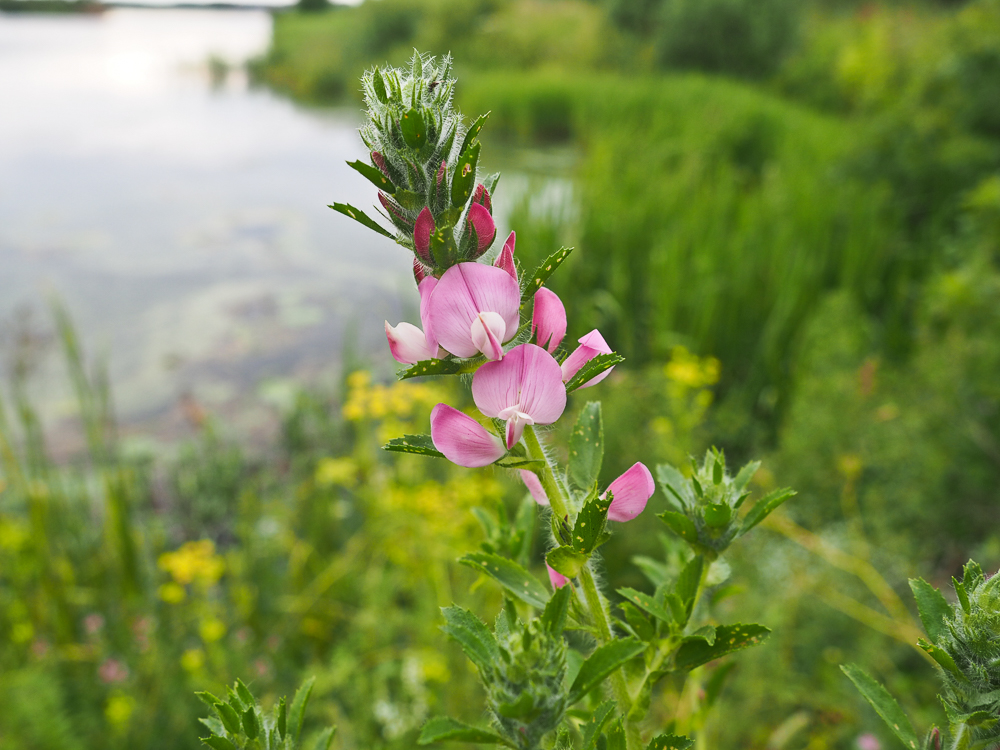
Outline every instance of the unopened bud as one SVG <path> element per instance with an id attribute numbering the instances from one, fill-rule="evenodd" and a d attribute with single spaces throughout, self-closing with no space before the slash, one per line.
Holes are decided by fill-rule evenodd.
<path id="1" fill-rule="evenodd" d="M 473 202 L 482 205 L 492 214 L 492 208 L 491 197 L 484 185 L 480 183 L 476 187 L 473 196 Z"/>
<path id="2" fill-rule="evenodd" d="M 371 160 L 384 175 L 389 179 L 389 175 L 385 163 L 384 157 L 377 151 L 371 151 Z"/>

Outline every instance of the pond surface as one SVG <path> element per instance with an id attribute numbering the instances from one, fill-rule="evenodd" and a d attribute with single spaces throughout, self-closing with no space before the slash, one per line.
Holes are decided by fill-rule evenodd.
<path id="1" fill-rule="evenodd" d="M 305 110 L 265 90 L 250 87 L 238 66 L 213 81 L 206 63 L 210 56 L 236 65 L 266 50 L 271 34 L 271 16 L 261 11 L 114 9 L 97 16 L 0 16 L 0 321 L 8 332 L 29 308 L 36 325 L 52 330 L 46 299 L 56 295 L 70 311 L 89 355 L 107 357 L 119 415 L 127 422 L 167 431 L 184 421 L 178 403 L 196 402 L 238 426 L 261 384 L 316 379 L 335 371 L 347 338 L 356 350 L 386 360 L 382 318 L 395 322 L 415 300 L 408 253 L 325 207 L 335 200 L 371 206 L 376 191 L 343 163 L 366 155 L 357 134 L 359 112 Z M 56 344 L 52 341 L 33 382 L 48 418 L 71 414 L 72 404 Z"/>

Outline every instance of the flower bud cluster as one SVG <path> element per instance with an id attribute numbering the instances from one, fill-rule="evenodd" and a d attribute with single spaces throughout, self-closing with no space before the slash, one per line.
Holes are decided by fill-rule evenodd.
<path id="1" fill-rule="evenodd" d="M 537 747 L 542 737 L 560 725 L 567 707 L 567 692 L 565 683 L 567 671 L 567 645 L 561 634 L 553 634 L 534 620 L 521 628 L 505 634 L 498 633 L 499 657 L 494 663 L 490 674 L 483 674 L 489 708 L 499 731 L 516 746 L 528 750 Z"/>

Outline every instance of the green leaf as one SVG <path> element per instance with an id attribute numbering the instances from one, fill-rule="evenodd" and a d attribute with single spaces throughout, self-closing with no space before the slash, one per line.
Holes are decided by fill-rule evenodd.
<path id="1" fill-rule="evenodd" d="M 628 625 L 639 639 L 645 642 L 651 642 L 656 635 L 656 630 L 650 619 L 643 614 L 639 609 L 628 601 L 623 601 L 619 606 L 623 613 L 626 621 Z"/>
<path id="2" fill-rule="evenodd" d="M 615 670 L 630 660 L 643 653 L 646 649 L 646 644 L 632 637 L 612 641 L 597 648 L 583 663 L 570 689 L 568 703 L 573 704 L 579 700 Z"/>
<path id="3" fill-rule="evenodd" d="M 718 503 L 720 504 L 709 503 L 704 508 L 704 517 L 706 525 L 712 528 L 722 528 L 728 526 L 732 516 L 732 509 L 727 503 Z"/>
<path id="4" fill-rule="evenodd" d="M 857 665 L 841 665 L 841 669 L 897 737 L 908 748 L 914 750 L 918 747 L 916 734 L 910 721 L 894 698 L 888 693 L 884 687 Z"/>
<path id="5" fill-rule="evenodd" d="M 546 561 L 549 566 L 568 578 L 576 578 L 588 560 L 587 554 L 575 550 L 570 546 L 563 546 L 550 550 L 546 555 Z"/>
<path id="6" fill-rule="evenodd" d="M 720 694 L 726 680 L 736 666 L 736 662 L 731 660 L 714 669 L 711 676 L 705 686 L 705 696 L 703 704 L 706 708 L 710 708 L 714 705 Z"/>
<path id="7" fill-rule="evenodd" d="M 204 744 L 216 750 L 237 750 L 236 746 L 227 738 L 219 736 L 210 736 L 200 739 Z"/>
<path id="8" fill-rule="evenodd" d="M 246 736 L 251 740 L 256 739 L 259 732 L 259 728 L 254 707 L 252 706 L 242 714 L 242 723 Z"/>
<path id="9" fill-rule="evenodd" d="M 389 194 L 393 194 L 397 191 L 395 187 L 389 180 L 379 169 L 363 162 L 359 160 L 352 162 L 346 162 L 352 168 L 367 179 L 378 188 Z"/>
<path id="10" fill-rule="evenodd" d="M 474 189 L 477 167 L 481 144 L 477 141 L 463 151 L 456 164 L 451 187 L 451 193 L 452 205 L 456 207 L 464 206 L 472 194 Z"/>
<path id="11" fill-rule="evenodd" d="M 693 522 L 684 514 L 673 511 L 665 511 L 657 516 L 662 521 L 679 537 L 692 544 L 698 543 L 698 536 L 696 528 Z"/>
<path id="12" fill-rule="evenodd" d="M 694 505 L 696 501 L 690 484 L 679 470 L 668 464 L 661 464 L 656 467 L 657 479 L 664 493 L 669 500 L 678 504 L 682 508 L 687 508 Z"/>
<path id="13" fill-rule="evenodd" d="M 207 717 L 200 717 L 199 721 L 214 734 L 220 736 L 225 736 L 226 730 L 224 726 L 220 720 L 213 716 Z"/>
<path id="14" fill-rule="evenodd" d="M 335 203 L 328 206 L 330 208 L 342 214 L 351 218 L 365 226 L 390 239 L 395 239 L 394 235 L 385 229 L 372 219 L 364 212 L 348 204 L 339 203 Z"/>
<path id="15" fill-rule="evenodd" d="M 506 718 L 517 719 L 525 723 L 529 723 L 535 720 L 541 713 L 541 708 L 536 705 L 534 697 L 528 692 L 522 692 L 516 700 L 512 702 L 505 702 L 496 707 L 497 713 Z"/>
<path id="16" fill-rule="evenodd" d="M 336 726 L 333 727 L 329 727 L 322 731 L 313 745 L 313 750 L 329 750 L 336 732 Z"/>
<path id="17" fill-rule="evenodd" d="M 569 586 L 563 586 L 556 590 L 546 605 L 540 619 L 543 626 L 551 633 L 558 635 L 562 633 L 566 624 L 573 589 Z"/>
<path id="18" fill-rule="evenodd" d="M 218 704 L 223 702 L 221 700 L 209 692 L 201 691 L 194 694 L 207 705 L 211 708 L 213 708 Z"/>
<path id="19" fill-rule="evenodd" d="M 591 359 L 567 382 L 566 387 L 567 393 L 574 391 L 587 383 L 597 376 L 624 361 L 625 357 L 613 352 L 612 353 L 600 354 Z"/>
<path id="20" fill-rule="evenodd" d="M 588 402 L 581 411 L 570 437 L 568 476 L 571 485 L 580 491 L 589 491 L 598 480 L 603 458 L 603 426 L 600 402 Z"/>
<path id="21" fill-rule="evenodd" d="M 289 714 L 289 733 L 294 741 L 298 740 L 304 721 L 305 710 L 311 695 L 315 682 L 315 677 L 309 677 L 296 692 L 290 707 Z"/>
<path id="22" fill-rule="evenodd" d="M 618 717 L 608 728 L 606 732 L 607 742 L 607 750 L 626 750 L 627 746 L 622 717 Z"/>
<path id="23" fill-rule="evenodd" d="M 423 360 L 397 372 L 397 379 L 402 380 L 417 377 L 446 374 L 459 374 L 462 370 L 463 364 L 462 360 L 448 358 L 450 359 L 435 359 Z"/>
<path id="24" fill-rule="evenodd" d="M 532 470 L 544 467 L 545 463 L 542 459 L 532 459 L 525 457 L 509 454 L 494 462 L 494 464 L 503 468 Z"/>
<path id="25" fill-rule="evenodd" d="M 946 713 L 949 723 L 954 727 L 961 724 L 988 729 L 992 727 L 1000 720 L 996 715 L 984 710 L 975 711 L 967 713 L 960 710 L 948 700 L 939 696 Z M 988 742 L 985 746 L 992 747 L 996 747 L 992 742 Z"/>
<path id="26" fill-rule="evenodd" d="M 287 727 L 287 710 L 285 697 L 282 697 L 276 707 L 276 724 L 281 738 L 284 739 L 286 735 Z"/>
<path id="27" fill-rule="evenodd" d="M 603 498 L 595 497 L 585 504 L 578 515 L 572 533 L 572 548 L 578 552 L 587 555 L 603 543 L 608 511 L 613 501 L 613 493 L 607 492 Z"/>
<path id="28" fill-rule="evenodd" d="M 236 679 L 236 690 L 241 700 L 246 707 L 252 707 L 255 705 L 256 701 L 254 697 L 245 684 L 240 679 Z"/>
<path id="29" fill-rule="evenodd" d="M 470 553 L 459 559 L 460 563 L 478 570 L 492 577 L 517 599 L 537 609 L 543 609 L 550 596 L 546 588 L 531 574 L 515 562 L 496 555 L 485 553 Z"/>
<path id="30" fill-rule="evenodd" d="M 405 435 L 401 437 L 390 440 L 387 444 L 383 446 L 383 450 L 390 452 L 408 453 L 443 458 L 444 454 L 437 450 L 434 446 L 432 439 L 430 435 L 423 434 L 421 435 Z"/>
<path id="31" fill-rule="evenodd" d="M 485 744 L 502 744 L 511 747 L 516 747 L 499 735 L 491 731 L 470 726 L 447 717 L 435 717 L 426 722 L 417 741 L 419 745 L 424 745 L 442 741 L 455 741 Z"/>
<path id="32" fill-rule="evenodd" d="M 717 627 L 715 642 L 710 645 L 704 640 L 699 639 L 682 643 L 675 656 L 675 667 L 680 670 L 690 670 L 726 655 L 761 643 L 770 633 L 769 628 L 756 624 L 737 624 Z"/>
<path id="33" fill-rule="evenodd" d="M 952 582 L 960 603 L 964 612 L 967 614 L 971 614 L 971 606 L 964 584 L 953 577 L 952 578 Z"/>
<path id="34" fill-rule="evenodd" d="M 964 676 L 959 669 L 950 654 L 937 646 L 921 638 L 918 641 L 918 645 L 926 652 L 942 667 L 960 679 L 965 680 Z"/>
<path id="35" fill-rule="evenodd" d="M 741 468 L 734 480 L 734 489 L 738 492 L 742 492 L 755 474 L 760 469 L 761 461 L 751 461 Z"/>
<path id="36" fill-rule="evenodd" d="M 441 223 L 430 236 L 430 250 L 436 264 L 443 268 L 447 268 L 455 264 L 459 258 L 459 249 L 456 244 L 452 225 Z"/>
<path id="37" fill-rule="evenodd" d="M 684 643 L 699 641 L 703 642 L 709 646 L 713 646 L 717 637 L 716 628 L 710 625 L 705 625 L 686 636 L 681 640 Z"/>
<path id="38" fill-rule="evenodd" d="M 404 113 L 400 121 L 400 128 L 404 141 L 411 149 L 419 151 L 423 145 L 427 142 L 427 132 L 425 122 L 423 117 L 419 110 L 414 108 Z"/>
<path id="39" fill-rule="evenodd" d="M 921 621 L 931 642 L 936 643 L 940 635 L 946 632 L 944 619 L 952 615 L 952 608 L 941 592 L 937 588 L 920 578 L 909 579 L 910 586 L 916 601 Z"/>
<path id="40" fill-rule="evenodd" d="M 454 605 L 441 610 L 447 624 L 441 627 L 444 632 L 458 642 L 469 659 L 482 671 L 487 671 L 498 657 L 498 646 L 495 638 L 483 622 L 469 610 Z"/>
<path id="41" fill-rule="evenodd" d="M 472 143 L 478 136 L 490 115 L 489 111 L 476 119 L 465 135 L 463 142 L 458 153 L 464 153 Z"/>
<path id="42" fill-rule="evenodd" d="M 630 588 L 621 588 L 616 591 L 630 603 L 638 607 L 659 620 L 669 623 L 673 622 L 673 618 L 671 614 L 657 603 L 653 598 L 643 593 Z"/>
<path id="43" fill-rule="evenodd" d="M 388 96 L 384 80 L 378 68 L 373 68 L 372 83 L 373 90 L 377 99 L 384 104 L 388 102 Z"/>
<path id="44" fill-rule="evenodd" d="M 534 294 L 541 288 L 551 275 L 566 259 L 572 251 L 572 247 L 564 247 L 551 255 L 536 268 L 524 289 L 521 299 L 521 304 L 523 305 L 533 298 Z"/>
<path id="45" fill-rule="evenodd" d="M 694 741 L 684 736 L 668 735 L 664 734 L 653 738 L 647 746 L 646 750 L 687 750 L 694 745 Z"/>
<path id="46" fill-rule="evenodd" d="M 696 555 L 684 566 L 675 583 L 674 591 L 684 605 L 688 619 L 691 614 L 695 598 L 704 572 L 704 568 L 707 563 L 702 555 Z"/>
<path id="47" fill-rule="evenodd" d="M 590 721 L 582 727 L 583 739 L 583 744 L 581 750 L 594 750 L 598 739 L 607 723 L 614 717 L 615 702 L 609 700 L 596 708 Z"/>
<path id="48" fill-rule="evenodd" d="M 397 202 L 406 210 L 420 212 L 425 205 L 425 196 L 420 193 L 400 188 L 395 192 L 394 197 Z"/>
<path id="49" fill-rule="evenodd" d="M 227 731 L 232 734 L 238 734 L 241 729 L 241 724 L 239 715 L 235 709 L 228 703 L 220 702 L 214 706 Z"/>
<path id="50" fill-rule="evenodd" d="M 787 500 L 797 494 L 794 490 L 787 488 L 780 488 L 772 491 L 755 503 L 744 519 L 739 535 L 745 534 L 761 522 Z"/>

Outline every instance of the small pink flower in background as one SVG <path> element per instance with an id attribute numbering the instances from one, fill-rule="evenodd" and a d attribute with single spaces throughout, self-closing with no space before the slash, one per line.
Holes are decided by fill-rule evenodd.
<path id="1" fill-rule="evenodd" d="M 566 391 L 558 364 L 550 354 L 540 347 L 530 344 L 523 344 L 512 348 L 500 362 L 489 362 L 481 366 L 473 376 L 472 395 L 477 407 L 486 416 L 506 420 L 506 445 L 509 450 L 520 440 L 526 426 L 537 424 L 546 425 L 555 422 L 563 413 L 566 403 Z"/>
<path id="2" fill-rule="evenodd" d="M 432 440 L 436 448 L 444 454 L 447 459 L 461 466 L 472 468 L 482 467 L 491 464 L 506 454 L 506 450 L 501 439 L 487 430 L 474 419 L 446 404 L 440 403 L 432 410 L 430 419 Z"/>
<path id="3" fill-rule="evenodd" d="M 579 339 L 580 346 L 570 354 L 561 366 L 564 381 L 568 382 L 585 364 L 598 355 L 613 353 L 599 331 L 596 329 Z M 589 380 L 580 387 L 584 388 L 594 386 L 608 376 L 614 368 L 612 367 Z"/>
<path id="4" fill-rule="evenodd" d="M 105 623 L 103 616 L 97 613 L 92 613 L 85 616 L 83 623 L 86 634 L 93 636 L 102 630 Z"/>
<path id="5" fill-rule="evenodd" d="M 432 329 L 437 343 L 456 356 L 466 358 L 482 353 L 490 359 L 498 360 L 504 356 L 501 345 L 516 335 L 520 317 L 520 289 L 516 281 L 504 270 L 478 263 L 466 262 L 454 265 L 447 270 L 430 293 L 427 300 L 427 313 L 424 319 L 425 330 Z"/>
<path id="6" fill-rule="evenodd" d="M 37 639 L 32 642 L 30 649 L 32 653 L 36 658 L 41 659 L 45 657 L 48 653 L 50 648 L 49 643 L 43 639 Z"/>
<path id="7" fill-rule="evenodd" d="M 513 256 L 516 242 L 516 233 L 512 231 L 505 242 L 500 254 L 497 257 L 493 265 L 504 270 L 517 282 L 517 271 Z"/>
<path id="8" fill-rule="evenodd" d="M 545 506 L 549 506 L 549 501 L 539 478 L 534 472 L 526 470 L 520 470 L 520 475 L 529 492 L 534 500 L 540 505 Z"/>
<path id="9" fill-rule="evenodd" d="M 534 299 L 532 321 L 532 332 L 536 337 L 537 344 L 546 349 L 550 354 L 555 352 L 565 335 L 567 328 L 567 320 L 565 308 L 558 296 L 550 290 L 544 287 L 535 292 Z"/>
<path id="10" fill-rule="evenodd" d="M 253 662 L 254 669 L 258 677 L 262 678 L 267 676 L 270 671 L 270 666 L 267 660 L 263 658 L 258 658 Z"/>
<path id="11" fill-rule="evenodd" d="M 492 204 L 491 197 L 484 185 L 480 183 L 476 186 L 472 200 L 474 204 L 479 204 L 485 207 L 490 212 L 492 212 Z"/>
<path id="12" fill-rule="evenodd" d="M 435 229 L 435 223 L 432 214 L 428 208 L 425 206 L 418 216 L 415 223 L 414 230 L 414 244 L 416 252 L 423 261 L 427 263 L 431 263 L 430 238 Z"/>
<path id="13" fill-rule="evenodd" d="M 385 330 L 392 356 L 400 363 L 413 364 L 419 361 L 439 357 L 439 346 L 431 330 L 427 313 L 429 296 L 438 283 L 436 278 L 428 276 L 421 281 L 418 287 L 421 297 L 420 312 L 423 331 L 409 323 L 403 322 L 394 327 L 385 320 Z"/>
<path id="14" fill-rule="evenodd" d="M 116 659 L 112 658 L 107 658 L 100 666 L 98 670 L 99 677 L 105 684 L 114 684 L 123 682 L 129 677 L 129 671 L 123 663 Z"/>
<path id="15" fill-rule="evenodd" d="M 569 579 L 555 570 L 546 563 L 546 566 L 550 581 L 554 589 L 558 589 L 569 583 Z"/>
<path id="16" fill-rule="evenodd" d="M 648 468 L 642 462 L 637 462 L 625 472 L 611 483 L 602 497 L 608 492 L 612 493 L 613 498 L 608 513 L 608 519 L 617 522 L 627 522 L 638 516 L 644 509 L 649 499 L 655 490 L 655 484 Z"/>
<path id="17" fill-rule="evenodd" d="M 878 739 L 871 733 L 866 733 L 857 737 L 856 744 L 858 750 L 881 750 L 881 745 Z"/>
<path id="18" fill-rule="evenodd" d="M 494 221 L 488 209 L 478 203 L 473 203 L 470 207 L 467 217 L 467 226 L 470 236 L 474 229 L 478 244 L 476 258 L 492 245 L 496 235 L 496 229 Z"/>

